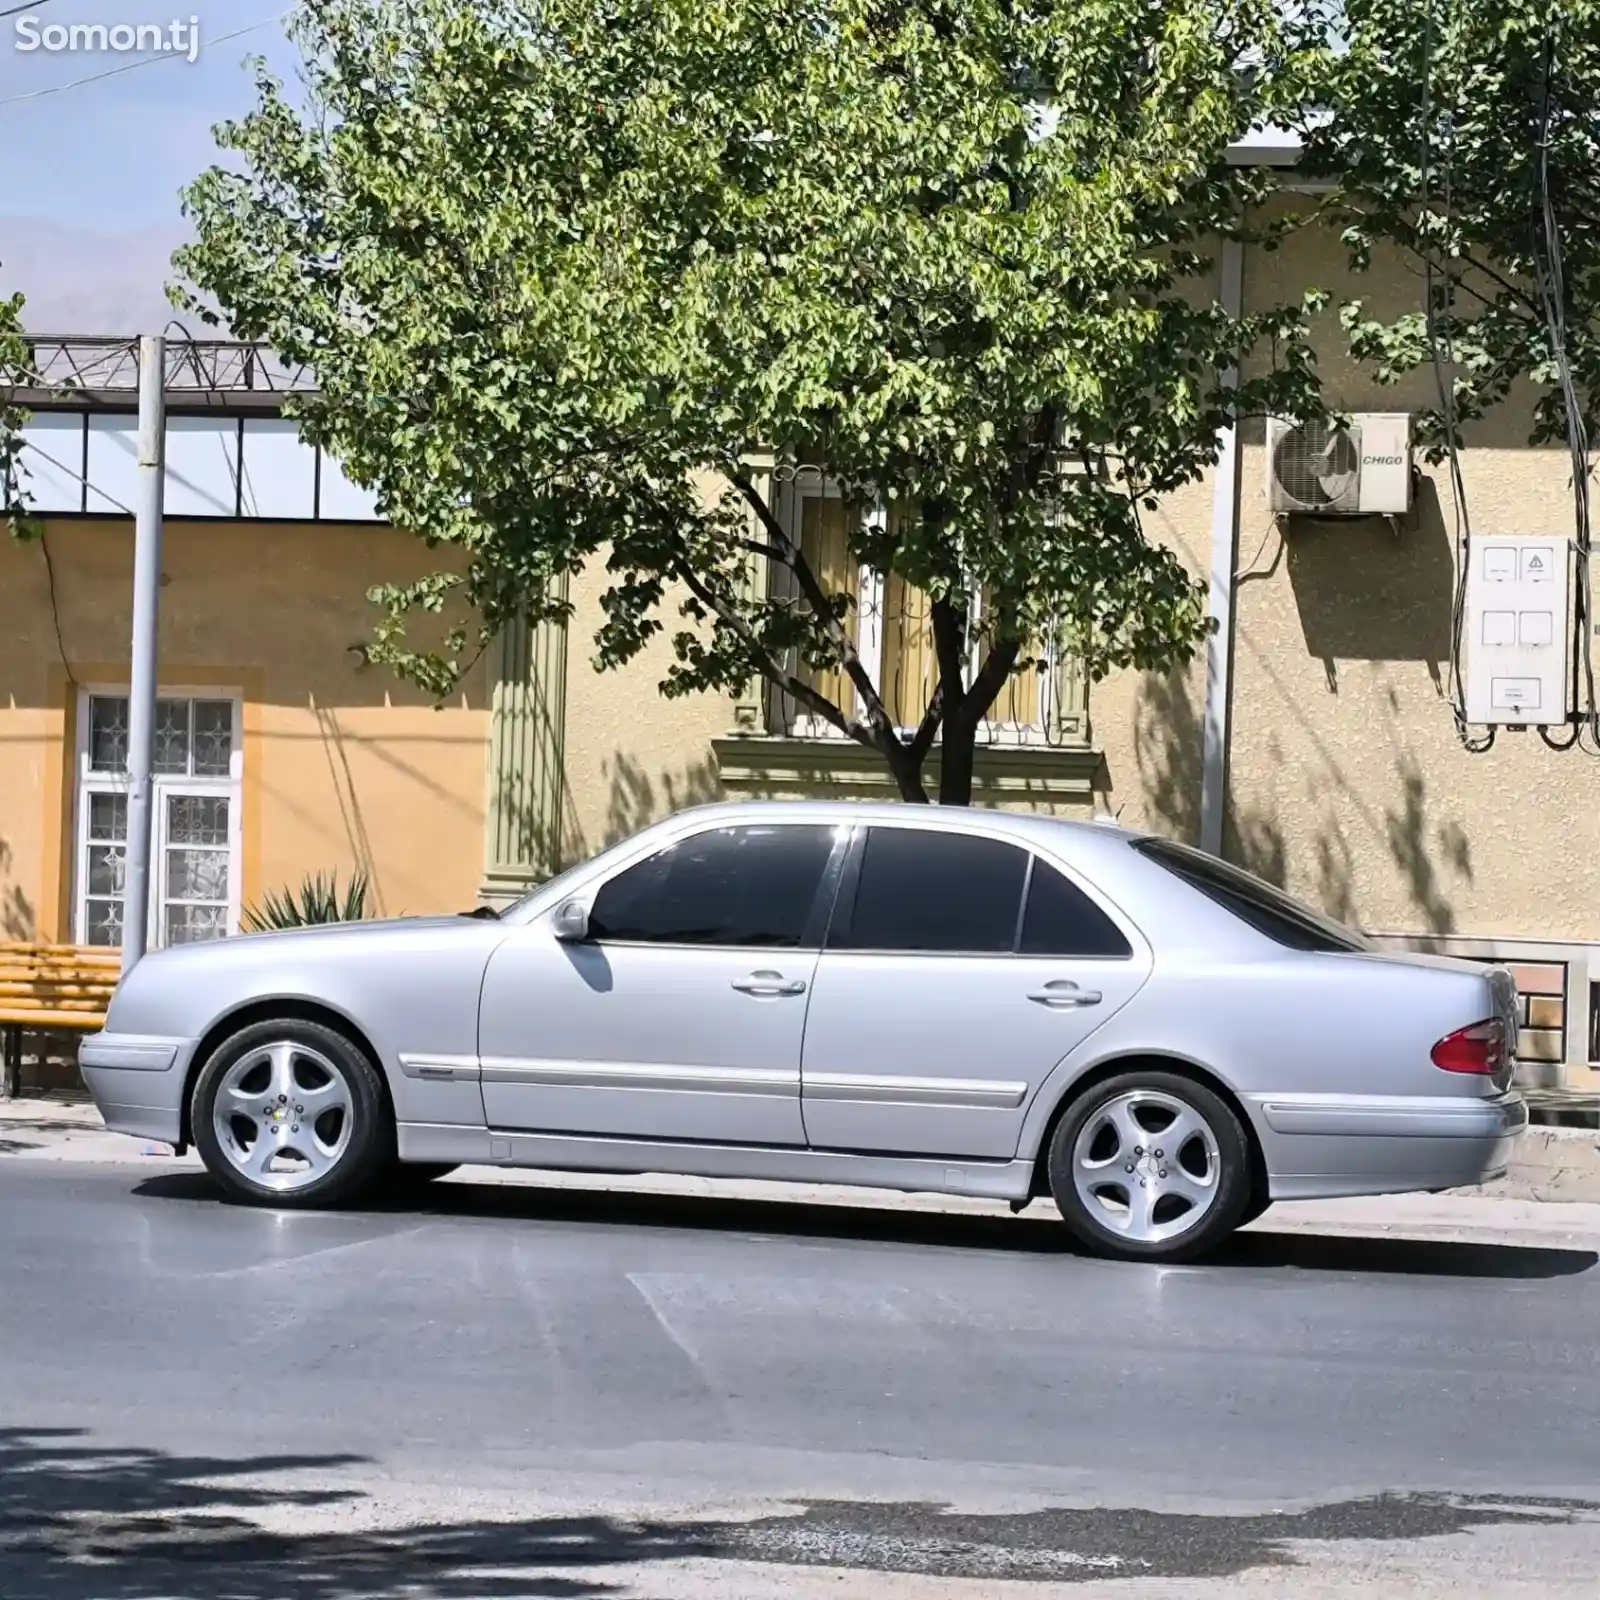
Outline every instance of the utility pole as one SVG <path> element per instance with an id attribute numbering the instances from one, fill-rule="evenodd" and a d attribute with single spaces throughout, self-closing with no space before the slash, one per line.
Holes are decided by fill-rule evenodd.
<path id="1" fill-rule="evenodd" d="M 165 418 L 165 337 L 146 335 L 140 339 L 138 369 L 138 444 L 128 748 L 128 799 L 121 971 L 129 973 L 146 952 L 150 915 L 153 817 L 153 752 L 158 676 L 158 619 L 162 558 Z"/>

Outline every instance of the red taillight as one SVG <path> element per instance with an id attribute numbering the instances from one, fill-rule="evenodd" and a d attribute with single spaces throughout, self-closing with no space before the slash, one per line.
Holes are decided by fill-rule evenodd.
<path id="1" fill-rule="evenodd" d="M 1442 1070 L 1459 1073 L 1491 1076 L 1503 1068 L 1507 1060 L 1507 1044 L 1504 1026 L 1499 1020 L 1488 1020 L 1457 1030 L 1436 1043 L 1431 1052 L 1432 1062 Z"/>

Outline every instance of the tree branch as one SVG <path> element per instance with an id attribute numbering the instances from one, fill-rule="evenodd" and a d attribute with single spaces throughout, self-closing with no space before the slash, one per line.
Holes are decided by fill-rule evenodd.
<path id="1" fill-rule="evenodd" d="M 934 648 L 939 668 L 939 690 L 943 697 L 942 714 L 954 717 L 961 715 L 966 694 L 963 671 L 962 650 L 964 629 L 960 627 L 961 617 L 945 596 L 932 600 L 930 608 Z"/>
<path id="2" fill-rule="evenodd" d="M 944 686 L 941 682 L 935 689 L 918 727 L 907 748 L 912 759 L 919 768 L 931 747 L 943 717 Z"/>
<path id="3" fill-rule="evenodd" d="M 966 695 L 961 712 L 975 724 L 987 713 L 1014 669 L 1021 650 L 1021 642 L 1014 639 L 996 640 L 989 650 Z"/>
<path id="4" fill-rule="evenodd" d="M 680 565 L 674 574 L 694 596 L 739 636 L 759 659 L 761 672 L 782 689 L 849 738 L 879 753 L 884 753 L 872 736 L 872 730 L 852 723 L 835 704 L 797 676 L 785 670 L 772 656 L 746 617 L 729 605 L 687 565 Z"/>
<path id="5" fill-rule="evenodd" d="M 775 544 L 784 552 L 783 563 L 793 571 L 805 599 L 825 628 L 844 669 L 866 711 L 865 721 L 885 744 L 877 747 L 887 749 L 888 744 L 904 749 L 882 699 L 855 646 L 834 613 L 833 608 L 798 544 L 794 541 L 746 474 L 732 473 L 730 479 L 753 510 Z"/>

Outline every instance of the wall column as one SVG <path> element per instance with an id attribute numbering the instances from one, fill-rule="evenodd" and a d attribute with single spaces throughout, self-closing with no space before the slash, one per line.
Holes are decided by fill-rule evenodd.
<path id="1" fill-rule="evenodd" d="M 566 816 L 564 756 L 567 662 L 567 626 L 555 620 L 533 624 L 521 618 L 505 626 L 489 648 L 490 729 L 485 836 L 485 873 L 479 900 L 499 910 L 561 869 Z M 559 598 L 566 599 L 567 578 L 556 580 Z"/>

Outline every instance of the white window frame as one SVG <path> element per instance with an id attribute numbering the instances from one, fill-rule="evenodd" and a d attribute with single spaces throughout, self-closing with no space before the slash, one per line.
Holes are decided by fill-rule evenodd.
<path id="1" fill-rule="evenodd" d="M 157 699 L 227 703 L 231 706 L 232 734 L 228 775 L 154 774 L 153 779 L 152 832 L 150 862 L 151 878 L 147 947 L 153 949 L 164 947 L 164 875 L 167 840 L 167 799 L 180 796 L 221 797 L 228 799 L 229 882 L 226 934 L 238 933 L 241 919 L 242 863 L 243 696 L 235 689 L 162 684 Z M 90 711 L 92 698 L 129 698 L 128 685 L 96 684 L 80 686 L 78 693 L 75 759 L 73 907 L 74 940 L 81 945 L 88 943 L 89 796 L 99 793 L 128 797 L 128 776 L 90 770 Z"/>
<path id="2" fill-rule="evenodd" d="M 1026 723 L 985 719 L 979 729 L 979 743 L 1019 746 L 1048 746 L 1060 741 L 1054 736 L 1052 698 L 1061 692 L 1058 645 L 1052 640 L 1047 649 L 1045 671 L 1040 673 L 1036 720 Z M 882 693 L 885 585 L 883 575 L 862 564 L 857 578 L 858 652 L 873 687 Z M 841 487 L 814 471 L 807 471 L 780 485 L 776 513 L 795 544 L 800 543 L 805 499 L 842 499 Z M 768 726 L 797 738 L 840 739 L 844 738 L 830 722 L 798 706 L 784 690 L 773 688 Z M 771 574 L 776 593 L 796 597 L 793 575 L 776 566 Z M 881 527 L 888 517 L 885 502 L 876 500 L 863 511 L 867 524 Z M 968 613 L 969 634 L 979 626 L 982 597 L 973 594 Z M 900 728 L 901 737 L 910 738 L 916 730 Z M 965 676 L 970 683 L 973 668 L 969 659 Z"/>

